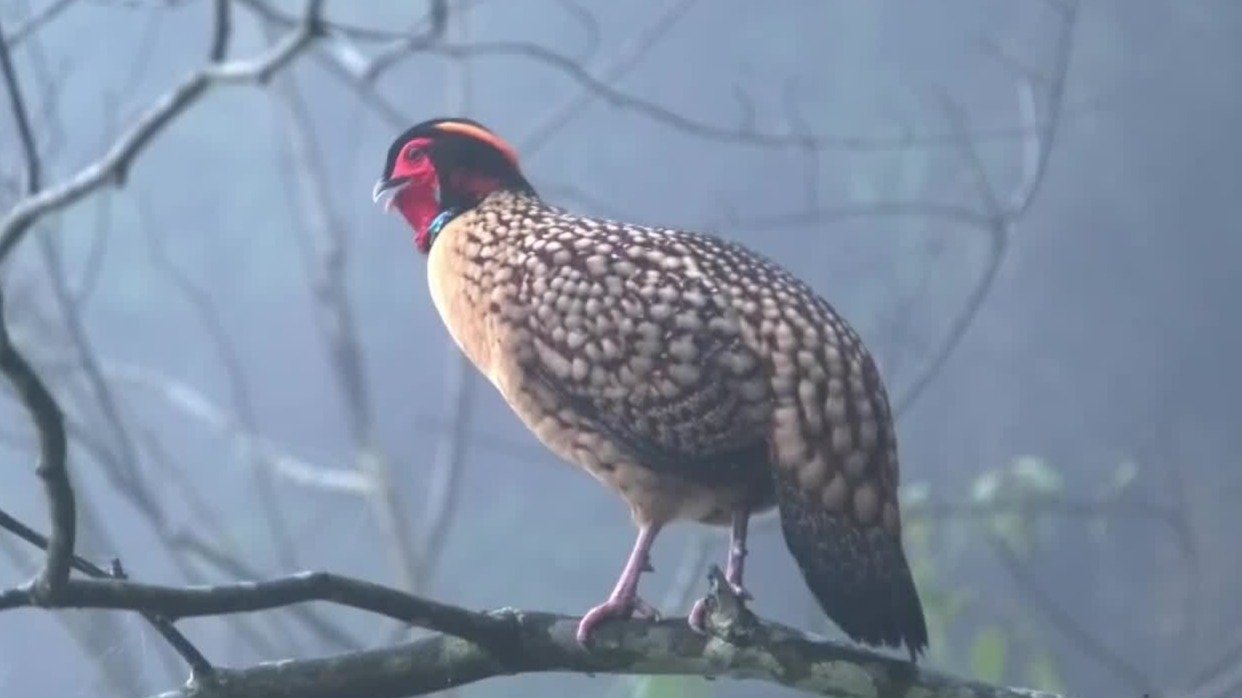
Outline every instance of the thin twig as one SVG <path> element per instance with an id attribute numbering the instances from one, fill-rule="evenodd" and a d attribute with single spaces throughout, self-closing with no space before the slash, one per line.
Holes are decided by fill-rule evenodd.
<path id="1" fill-rule="evenodd" d="M 174 627 L 169 619 L 147 609 L 135 609 L 186 661 L 196 676 L 204 676 L 213 672 L 213 667 L 192 643 Z M 0 527 L 10 532 L 34 546 L 49 551 L 51 543 L 48 538 L 30 528 L 0 509 Z M 126 579 L 119 566 L 119 561 L 114 561 L 114 569 L 112 573 L 72 553 L 68 558 L 69 564 L 75 569 L 97 579 Z M 2 592 L 4 597 L 28 596 L 30 605 L 43 605 L 32 585 Z M 52 604 L 60 603 L 58 598 L 50 600 Z"/>
<path id="2" fill-rule="evenodd" d="M 367 494 L 373 484 L 354 469 L 324 467 L 295 455 L 272 439 L 243 427 L 222 407 L 213 401 L 200 390 L 186 383 L 139 366 L 115 363 L 111 363 L 104 366 L 105 375 L 111 380 L 124 382 L 154 394 L 168 406 L 211 429 L 230 436 L 240 447 L 243 452 L 254 454 L 262 466 L 285 478 L 292 483 L 325 491 L 352 494 Z"/>
<path id="3" fill-rule="evenodd" d="M 116 141 L 107 153 L 58 185 L 21 199 L 0 221 L 0 262 L 6 259 L 34 222 L 47 213 L 66 208 L 107 183 L 123 183 L 128 167 L 147 144 L 179 115 L 203 96 L 210 87 L 219 84 L 238 84 L 265 81 L 282 68 L 307 46 L 319 31 L 318 18 L 323 0 L 310 0 L 305 18 L 297 30 L 291 32 L 280 42 L 255 58 L 210 65 L 197 70 L 160 98 Z"/>
<path id="4" fill-rule="evenodd" d="M 620 50 L 609 66 L 600 71 L 601 79 L 609 83 L 615 83 L 634 69 L 651 50 L 687 13 L 698 0 L 676 0 L 667 6 L 651 25 L 640 32 Z M 589 89 L 582 89 L 547 114 L 531 131 L 517 141 L 524 156 L 528 158 L 538 151 L 575 116 L 580 113 L 593 102 L 597 92 Z"/>
<path id="5" fill-rule="evenodd" d="M 1024 601 L 1036 605 L 1047 619 L 1060 631 L 1075 641 L 1076 645 L 1105 665 L 1134 690 L 1144 695 L 1150 695 L 1154 688 L 1151 679 L 1137 667 L 1109 648 L 1085 628 L 1070 614 L 1053 601 L 1004 541 L 993 538 L 991 542 L 998 557 L 1012 577 L 1022 588 Z"/>
<path id="6" fill-rule="evenodd" d="M 227 54 L 232 31 L 231 16 L 231 0 L 213 0 L 213 10 L 214 16 L 213 31 L 208 54 L 208 58 L 211 62 L 216 63 L 223 61 Z"/>
<path id="7" fill-rule="evenodd" d="M 379 42 L 390 43 L 396 41 L 407 40 L 412 32 L 359 26 L 337 21 L 323 21 L 322 23 L 327 33 L 346 37 L 356 41 Z M 287 28 L 296 26 L 301 19 L 295 14 L 288 12 L 262 0 L 235 0 L 247 7 L 266 20 L 280 27 Z M 438 22 L 436 13 L 445 9 L 438 0 L 433 2 L 427 16 L 418 22 L 418 26 L 435 26 Z"/>
<path id="8" fill-rule="evenodd" d="M 400 496 L 392 479 L 388 457 L 377 444 L 370 390 L 347 281 L 348 238 L 345 226 L 331 200 L 331 191 L 321 159 L 316 152 L 311 122 L 294 83 L 284 80 L 278 87 L 292 172 L 296 172 L 300 191 L 286 193 L 292 213 L 305 224 L 298 227 L 308 232 L 310 243 L 303 246 L 304 260 L 311 287 L 313 304 L 335 376 L 342 393 L 349 436 L 353 445 L 355 469 L 369 480 L 368 499 L 385 539 L 388 554 L 402 587 L 411 591 L 417 590 L 419 577 L 415 545 Z"/>
<path id="9" fill-rule="evenodd" d="M 444 34 L 448 21 L 449 13 L 447 0 L 432 0 L 430 13 L 431 25 L 427 31 L 401 38 L 388 47 L 379 50 L 369 63 L 361 78 L 366 82 L 376 82 L 384 72 L 393 66 L 401 59 L 408 55 L 425 49 L 438 42 Z"/>
<path id="10" fill-rule="evenodd" d="M 251 435 L 258 433 L 258 416 L 238 352 L 210 295 L 177 268 L 167 253 L 162 236 L 157 232 L 150 209 L 144 198 L 137 201 L 141 229 L 145 235 L 153 266 L 167 277 L 191 307 L 199 323 L 205 331 L 225 373 L 239 427 L 242 434 Z M 269 470 L 265 465 L 263 455 L 254 449 L 247 448 L 246 452 L 254 465 L 252 474 L 254 481 L 256 498 L 264 518 L 272 545 L 282 565 L 287 569 L 297 569 L 296 547 Z"/>
<path id="11" fill-rule="evenodd" d="M 1024 145 L 1022 164 L 1023 178 L 1010 197 L 1009 208 L 1005 208 L 993 192 L 975 147 L 976 138 L 964 122 L 962 115 L 953 109 L 949 110 L 959 145 L 968 158 L 979 185 L 981 197 L 990 214 L 986 216 L 989 245 L 986 266 L 968 295 L 961 311 L 956 315 L 939 347 L 917 376 L 895 400 L 894 414 L 902 415 L 913 405 L 940 372 L 957 347 L 978 314 L 996 279 L 1018 221 L 1029 209 L 1042 184 L 1062 116 L 1064 92 L 1076 18 L 1076 3 L 1063 16 L 1047 99 L 1047 120 L 1041 128 L 1034 108 L 1031 82 L 1020 78 L 1018 94 Z"/>
<path id="12" fill-rule="evenodd" d="M 15 48 L 25 40 L 38 31 L 44 26 L 52 21 L 64 11 L 79 0 L 55 0 L 30 17 L 21 25 L 10 34 L 6 35 L 0 30 L 0 42 L 6 45 L 10 51 Z"/>

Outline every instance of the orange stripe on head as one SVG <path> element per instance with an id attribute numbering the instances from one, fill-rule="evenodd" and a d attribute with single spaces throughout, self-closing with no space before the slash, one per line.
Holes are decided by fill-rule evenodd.
<path id="1" fill-rule="evenodd" d="M 515 168 L 519 167 L 518 157 L 514 148 L 500 137 L 482 127 L 467 123 L 456 121 L 445 121 L 435 125 L 434 129 L 441 132 L 462 135 L 485 143 L 491 146 L 501 153 Z"/>

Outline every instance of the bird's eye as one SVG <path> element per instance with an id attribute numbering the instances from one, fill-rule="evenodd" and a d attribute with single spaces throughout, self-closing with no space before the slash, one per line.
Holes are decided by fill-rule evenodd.
<path id="1" fill-rule="evenodd" d="M 426 150 L 422 148 L 412 147 L 407 150 L 405 154 L 405 159 L 411 163 L 417 163 L 422 161 L 426 156 Z"/>

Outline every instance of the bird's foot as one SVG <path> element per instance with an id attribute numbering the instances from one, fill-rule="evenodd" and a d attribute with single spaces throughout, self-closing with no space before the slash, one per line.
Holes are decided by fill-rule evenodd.
<path id="1" fill-rule="evenodd" d="M 661 615 L 656 608 L 638 596 L 611 598 L 589 610 L 582 618 L 579 623 L 576 634 L 577 641 L 583 645 L 587 645 L 598 626 L 611 619 L 620 619 L 637 618 L 645 620 L 660 620 Z"/>
<path id="2" fill-rule="evenodd" d="M 706 622 L 711 609 L 712 601 L 711 596 L 706 596 L 698 599 L 694 604 L 688 616 L 688 624 L 691 629 L 696 632 L 703 635 L 708 634 Z"/>
<path id="3" fill-rule="evenodd" d="M 714 566 L 709 574 L 712 588 L 708 595 L 697 600 L 692 608 L 688 617 L 688 623 L 691 629 L 701 634 L 711 634 L 707 624 L 719 606 L 726 617 L 733 618 L 750 613 L 745 607 L 745 602 L 753 599 L 753 595 L 737 580 L 730 579 Z"/>

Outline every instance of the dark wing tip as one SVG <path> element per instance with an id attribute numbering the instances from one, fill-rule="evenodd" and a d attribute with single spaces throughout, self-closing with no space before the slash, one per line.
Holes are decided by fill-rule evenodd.
<path id="1" fill-rule="evenodd" d="M 899 536 L 877 527 L 861 528 L 844 516 L 827 511 L 806 501 L 794 484 L 778 482 L 777 488 L 783 533 L 809 587 L 826 614 L 853 640 L 874 646 L 907 647 L 912 662 L 927 648 L 928 636 L 922 606 L 903 552 Z"/>

